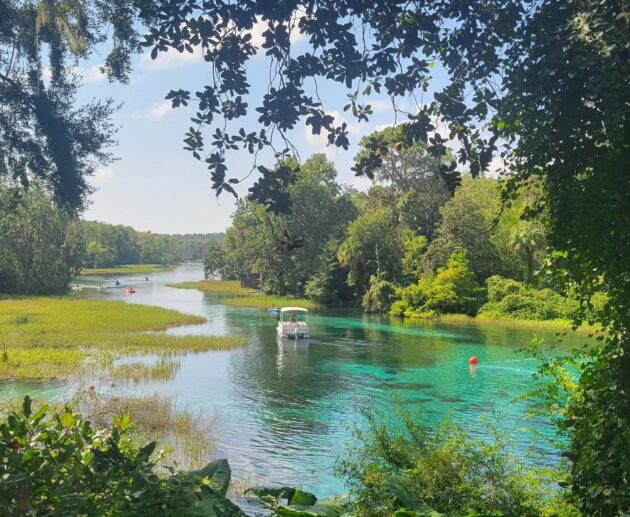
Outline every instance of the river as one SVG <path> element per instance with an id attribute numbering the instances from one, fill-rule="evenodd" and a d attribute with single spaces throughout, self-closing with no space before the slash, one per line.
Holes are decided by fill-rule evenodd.
<path id="1" fill-rule="evenodd" d="M 157 393 L 175 398 L 177 403 L 208 414 L 218 414 L 221 423 L 218 442 L 220 455 L 228 458 L 237 476 L 246 476 L 261 482 L 301 486 L 322 496 L 344 492 L 343 484 L 333 476 L 333 465 L 352 438 L 352 426 L 361 421 L 361 408 L 371 405 L 391 413 L 394 404 L 389 390 L 394 390 L 407 408 L 422 408 L 424 420 L 432 426 L 446 417 L 464 424 L 475 432 L 483 432 L 482 416 L 499 419 L 501 430 L 510 435 L 523 450 L 530 448 L 534 435 L 526 429 L 533 429 L 551 438 L 554 429 L 545 419 L 525 419 L 529 402 L 515 399 L 532 388 L 536 363 L 518 351 L 531 340 L 532 332 L 490 325 L 415 323 L 339 310 L 311 314 L 311 342 L 277 343 L 274 320 L 261 310 L 229 307 L 221 304 L 218 296 L 194 290 L 170 288 L 165 284 L 202 279 L 201 264 L 184 264 L 171 271 L 150 274 L 148 283 L 143 276 L 125 276 L 124 283 L 135 285 L 136 295 L 128 296 L 115 288 L 99 296 L 174 309 L 208 318 L 205 324 L 169 330 L 176 334 L 246 335 L 251 343 L 244 348 L 187 355 L 181 359 L 181 368 L 172 381 L 124 387 L 127 393 Z M 538 438 L 536 448 L 540 462 L 556 462 L 558 452 L 546 440 Z M 85 279 L 85 283 L 111 282 L 111 277 Z M 471 368 L 468 358 L 477 355 L 480 364 Z M 564 346 L 575 345 L 580 338 L 574 335 Z M 554 333 L 543 335 L 547 341 L 558 340 Z"/>

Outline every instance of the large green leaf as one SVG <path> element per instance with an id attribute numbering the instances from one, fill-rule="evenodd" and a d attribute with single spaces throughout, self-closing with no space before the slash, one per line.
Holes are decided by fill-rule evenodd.
<path id="1" fill-rule="evenodd" d="M 208 479 L 208 486 L 216 493 L 224 497 L 227 493 L 229 487 L 231 476 L 231 469 L 227 460 L 225 459 L 219 459 L 210 463 L 200 470 L 191 472 L 192 475 Z"/>
<path id="2" fill-rule="evenodd" d="M 220 495 L 212 490 L 206 488 L 201 495 L 201 499 L 193 504 L 191 510 L 191 515 L 203 517 L 247 517 L 247 515 L 235 504 L 225 497 Z"/>

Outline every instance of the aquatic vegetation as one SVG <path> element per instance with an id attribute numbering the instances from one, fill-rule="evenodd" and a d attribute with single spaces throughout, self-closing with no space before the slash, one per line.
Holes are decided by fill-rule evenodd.
<path id="1" fill-rule="evenodd" d="M 130 381 L 136 384 L 148 381 L 165 381 L 170 380 L 175 377 L 181 366 L 180 362 L 172 359 L 160 358 L 157 362 L 150 364 L 139 361 L 128 362 L 113 366 L 110 370 L 111 375 L 117 379 Z"/>
<path id="2" fill-rule="evenodd" d="M 207 463 L 215 454 L 216 439 L 222 422 L 216 413 L 204 414 L 176 404 L 174 399 L 156 394 L 145 396 L 124 396 L 98 392 L 94 387 L 88 387 L 77 392 L 71 404 L 90 419 L 93 425 L 106 428 L 113 424 L 117 415 L 130 414 L 134 425 L 131 434 L 136 444 L 154 440 L 165 453 L 164 464 L 175 464 L 181 469 L 199 468 Z"/>
<path id="3" fill-rule="evenodd" d="M 73 377 L 79 371 L 84 374 L 92 370 L 99 371 L 112 366 L 115 358 L 127 355 L 155 353 L 168 355 L 228 348 L 245 345 L 248 340 L 238 337 L 196 336 L 173 336 L 158 332 L 174 326 L 203 323 L 204 318 L 161 308 L 116 302 L 75 299 L 64 297 L 55 298 L 39 297 L 0 300 L 0 377 L 59 378 Z M 126 379 L 129 373 L 119 370 Z M 78 365 L 84 365 L 86 369 L 78 369 Z"/>
<path id="4" fill-rule="evenodd" d="M 126 265 L 122 265 L 110 267 L 94 268 L 83 268 L 80 273 L 82 276 L 97 275 L 111 275 L 134 274 L 145 274 L 166 271 L 173 268 L 175 266 L 171 266 L 159 264 L 130 264 Z"/>
<path id="5" fill-rule="evenodd" d="M 201 280 L 203 281 L 185 282 L 174 284 L 168 284 L 169 287 L 188 289 L 197 289 L 205 292 L 209 292 L 221 294 L 240 295 L 245 296 L 259 293 L 250 289 L 241 287 L 240 281 L 236 280 Z"/>
<path id="6" fill-rule="evenodd" d="M 268 295 L 261 292 L 241 287 L 239 281 L 213 280 L 205 280 L 197 282 L 187 282 L 176 284 L 171 284 L 170 287 L 193 289 L 197 289 L 206 292 L 219 294 L 226 296 L 220 300 L 223 304 L 235 307 L 267 308 L 271 306 L 282 307 L 280 306 L 294 305 L 306 308 L 310 310 L 316 309 L 319 306 L 311 300 L 303 298 L 296 298 L 288 296 Z"/>
<path id="7" fill-rule="evenodd" d="M 235 307 L 244 307 L 267 308 L 271 306 L 281 307 L 284 306 L 297 306 L 305 308 L 309 310 L 313 310 L 317 309 L 318 305 L 312 301 L 304 298 L 296 298 L 271 295 L 258 295 L 256 296 L 227 298 L 222 300 L 223 304 Z"/>

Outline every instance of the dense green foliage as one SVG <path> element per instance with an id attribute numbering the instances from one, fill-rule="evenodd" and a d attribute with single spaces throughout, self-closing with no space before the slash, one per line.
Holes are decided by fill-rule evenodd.
<path id="1" fill-rule="evenodd" d="M 579 304 L 577 300 L 562 296 L 550 289 L 535 289 L 521 282 L 496 275 L 487 279 L 488 302 L 480 308 L 480 314 L 485 317 L 496 318 L 510 318 L 539 320 L 562 319 L 573 319 L 578 314 Z"/>
<path id="2" fill-rule="evenodd" d="M 412 149 L 393 152 L 377 171 L 377 182 L 365 193 L 345 191 L 335 184 L 335 170 L 320 156 L 312 157 L 302 166 L 289 190 L 292 212 L 281 215 L 270 213 L 264 205 L 245 200 L 240 202 L 222 247 L 213 244 L 205 258 L 207 276 L 220 275 L 225 279 L 236 278 L 245 273 L 260 273 L 262 290 L 273 294 L 306 296 L 321 304 L 355 303 L 370 312 L 387 313 L 405 317 L 430 317 L 448 313 L 462 313 L 474 316 L 486 299 L 484 281 L 491 275 L 504 274 L 518 283 L 527 280 L 528 295 L 547 300 L 547 312 L 539 314 L 523 310 L 510 316 L 537 319 L 567 318 L 567 312 L 553 306 L 567 303 L 562 296 L 548 289 L 540 291 L 534 274 L 542 265 L 546 243 L 540 220 L 522 221 L 527 199 L 540 196 L 535 184 L 524 185 L 513 201 L 503 204 L 498 180 L 464 178 L 452 198 L 438 173 L 436 163 L 417 145 Z M 394 132 L 384 131 L 375 134 L 386 142 Z"/>
<path id="3" fill-rule="evenodd" d="M 482 440 L 473 436 L 458 425 L 447 422 L 431 429 L 422 424 L 422 416 L 405 410 L 399 406 L 395 415 L 381 415 L 372 410 L 366 412 L 367 428 L 355 430 L 356 444 L 349 448 L 337 466 L 337 473 L 343 477 L 350 490 L 352 501 L 359 515 L 381 516 L 402 515 L 506 515 L 522 517 L 540 517 L 546 515 L 578 516 L 576 512 L 562 502 L 562 491 L 557 491 L 556 484 L 560 473 L 552 470 L 533 469 L 505 436 L 489 427 L 491 440 Z"/>
<path id="4" fill-rule="evenodd" d="M 230 481 L 230 468 L 225 460 L 216 461 L 199 471 L 177 474 L 170 466 L 164 475 L 158 474 L 158 466 L 163 458 L 152 459 L 156 444 L 151 443 L 139 448 L 130 437 L 132 429 L 128 415 L 114 418 L 114 425 L 105 429 L 93 429 L 89 422 L 68 408 L 47 418 L 47 405 L 33 412 L 31 400 L 26 397 L 21 411 L 12 411 L 0 425 L 0 475 L 3 481 L 0 485 L 0 514 L 10 516 L 43 515 L 64 517 L 70 515 L 149 517 L 147 516 L 245 516 L 242 512 L 225 497 Z"/>
<path id="5" fill-rule="evenodd" d="M 29 191 L 19 196 L 0 184 L 0 293 L 34 294 L 49 293 L 62 293 L 66 291 L 74 272 L 71 266 L 80 252 L 81 242 L 76 224 L 72 223 L 72 219 L 60 212 L 46 190 L 38 185 L 33 185 Z"/>
<path id="6" fill-rule="evenodd" d="M 299 175 L 288 190 L 290 201 L 295 209 L 290 214 L 280 215 L 269 213 L 262 204 L 241 200 L 233 217 L 232 226 L 227 230 L 223 247 L 224 251 L 223 278 L 237 278 L 241 275 L 254 271 L 260 274 L 262 289 L 270 293 L 300 295 L 304 294 L 308 281 L 315 277 L 321 278 L 323 283 L 330 272 L 329 256 L 326 252 L 331 244 L 343 237 L 347 223 L 354 216 L 355 210 L 349 191 L 336 183 L 336 171 L 323 155 L 315 155 L 303 164 Z"/>
<path id="7" fill-rule="evenodd" d="M 347 516 L 446 517 L 477 516 L 536 517 L 543 516 L 578 517 L 579 513 L 561 501 L 561 494 L 552 488 L 557 476 L 556 471 L 534 471 L 511 450 L 509 442 L 496 433 L 490 442 L 475 439 L 459 427 L 448 423 L 431 430 L 421 425 L 417 416 L 399 409 L 396 421 L 368 412 L 367 428 L 356 430 L 357 444 L 349 449 L 337 468 L 351 489 L 347 497 L 319 501 L 314 494 L 293 487 L 253 488 L 245 492 L 255 494 L 267 508 L 271 517 L 338 517 Z M 231 479 L 231 470 L 226 460 L 215 460 L 196 472 L 175 471 L 153 442 L 141 447 L 136 444 L 139 435 L 128 416 L 113 416 L 113 424 L 99 429 L 69 406 L 51 413 L 46 405 L 34 410 L 31 399 L 26 396 L 20 410 L 9 411 L 0 424 L 0 514 L 9 516 L 46 515 L 54 516 L 79 515 L 101 516 L 246 517 L 245 513 L 226 497 Z"/>
<path id="8" fill-rule="evenodd" d="M 484 292 L 477 282 L 469 266 L 469 262 L 464 252 L 454 252 L 449 259 L 445 267 L 439 269 L 435 275 L 427 275 L 422 277 L 419 282 L 399 290 L 398 296 L 400 300 L 394 303 L 391 312 L 395 315 L 410 317 L 425 317 L 448 313 L 461 313 L 474 316 L 484 300 Z"/>

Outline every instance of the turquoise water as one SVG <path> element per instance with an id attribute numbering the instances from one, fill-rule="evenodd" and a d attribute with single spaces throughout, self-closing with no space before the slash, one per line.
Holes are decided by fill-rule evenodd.
<path id="1" fill-rule="evenodd" d="M 207 317 L 207 324 L 171 329 L 174 334 L 246 335 L 251 345 L 237 350 L 191 354 L 181 359 L 181 369 L 172 381 L 119 388 L 131 393 L 156 393 L 174 397 L 177 403 L 219 417 L 219 453 L 228 458 L 237 475 L 246 475 L 265 483 L 299 484 L 324 496 L 344 491 L 340 481 L 333 476 L 332 467 L 352 437 L 351 426 L 360 421 L 360 407 L 371 404 L 387 411 L 394 407 L 389 391 L 394 390 L 408 408 L 422 408 L 426 422 L 436 424 L 446 417 L 462 423 L 477 433 L 483 433 L 482 416 L 498 418 L 505 433 L 514 438 L 523 450 L 530 448 L 533 437 L 530 428 L 550 437 L 554 431 L 548 421 L 524 419 L 529 403 L 514 400 L 532 387 L 535 362 L 520 355 L 519 349 L 530 341 L 533 332 L 482 325 L 460 325 L 412 324 L 398 320 L 366 316 L 357 311 L 334 311 L 310 316 L 311 342 L 277 343 L 274 320 L 261 310 L 225 307 L 218 297 L 197 291 L 165 287 L 167 283 L 201 279 L 201 265 L 186 264 L 173 271 L 150 275 L 149 283 L 143 277 L 126 277 L 123 282 L 134 285 L 138 294 L 128 296 L 114 288 L 103 294 L 85 287 L 80 293 L 166 307 Z M 539 462 L 552 463 L 557 460 L 557 451 L 544 440 L 538 440 L 536 451 Z M 51 393 L 63 393 L 67 386 L 46 386 Z M 475 354 L 480 364 L 472 369 L 467 360 Z M 112 279 L 94 278 L 82 283 L 92 285 Z M 12 385 L 16 394 L 28 391 L 29 387 Z M 554 334 L 545 335 L 547 341 L 557 340 Z M 576 345 L 579 337 L 564 345 Z"/>

